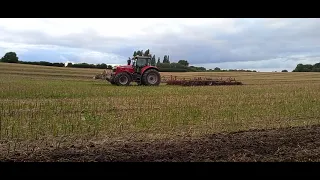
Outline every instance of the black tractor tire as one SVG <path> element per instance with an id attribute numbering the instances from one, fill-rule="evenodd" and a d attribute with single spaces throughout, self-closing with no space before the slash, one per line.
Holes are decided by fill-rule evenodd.
<path id="1" fill-rule="evenodd" d="M 114 77 L 114 83 L 119 86 L 126 86 L 130 85 L 130 84 L 132 80 L 131 76 L 127 73 L 123 72 L 118 74 Z"/>
<path id="2" fill-rule="evenodd" d="M 143 85 L 152 86 L 158 86 L 161 82 L 161 77 L 159 72 L 155 69 L 149 69 L 144 72 L 142 76 L 141 81 Z"/>

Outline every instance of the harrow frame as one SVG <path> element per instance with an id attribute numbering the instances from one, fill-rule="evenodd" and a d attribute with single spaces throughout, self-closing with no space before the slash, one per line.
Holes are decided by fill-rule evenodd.
<path id="1" fill-rule="evenodd" d="M 183 78 L 181 79 L 177 79 L 177 76 L 174 76 L 173 78 L 172 74 L 169 80 L 162 80 L 168 85 L 172 85 L 191 86 L 212 86 L 231 85 L 243 85 L 243 83 L 239 81 L 236 81 L 235 78 L 231 78 L 231 77 L 225 79 L 221 78 L 216 78 L 216 79 L 205 77 L 204 78 L 200 77 L 195 77 L 192 79 Z"/>

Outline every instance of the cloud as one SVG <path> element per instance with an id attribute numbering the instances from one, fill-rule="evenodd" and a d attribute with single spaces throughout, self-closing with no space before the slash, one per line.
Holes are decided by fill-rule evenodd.
<path id="1" fill-rule="evenodd" d="M 320 55 L 320 19 L 301 19 L 249 19 L 212 19 L 208 18 L 202 19 L 176 19 L 172 18 L 164 19 L 127 19 L 123 18 L 115 19 L 67 19 L 16 19 L 0 19 L 0 53 L 11 51 L 17 52 L 20 59 L 31 61 L 45 60 L 55 62 L 65 61 L 94 63 L 125 64 L 128 57 L 132 55 L 134 50 L 144 50 L 148 48 L 158 57 L 162 59 L 165 54 L 169 54 L 171 61 L 177 61 L 184 58 L 194 65 L 201 65 L 208 68 L 215 66 L 224 67 L 232 69 L 285 69 L 292 70 L 299 62 L 318 62 Z"/>

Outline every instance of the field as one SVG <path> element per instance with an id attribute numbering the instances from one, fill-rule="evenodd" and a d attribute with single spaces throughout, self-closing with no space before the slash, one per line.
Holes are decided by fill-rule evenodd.
<path id="1" fill-rule="evenodd" d="M 124 87 L 112 86 L 105 81 L 91 79 L 95 75 L 101 73 L 101 69 L 88 69 L 64 68 L 0 63 L 0 161 L 7 161 L 315 161 L 320 160 L 320 136 L 319 132 L 320 128 L 320 73 L 258 73 L 248 72 L 194 73 L 162 73 L 162 76 L 192 77 L 196 76 L 219 77 L 234 77 L 246 85 L 240 86 L 218 86 L 196 87 L 169 86 L 162 84 L 158 87 L 148 87 L 136 86 Z"/>

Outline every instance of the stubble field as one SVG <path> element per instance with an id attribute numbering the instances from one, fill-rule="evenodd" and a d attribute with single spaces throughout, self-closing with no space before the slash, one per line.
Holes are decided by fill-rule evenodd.
<path id="1" fill-rule="evenodd" d="M 232 72 L 210 73 L 162 73 L 162 76 L 192 77 L 196 76 L 219 77 L 234 77 L 246 85 L 239 86 L 183 87 L 162 85 L 158 87 L 149 87 L 137 86 L 123 87 L 113 86 L 105 81 L 91 79 L 95 74 L 102 73 L 101 69 L 89 69 L 63 68 L 0 63 L 0 161 L 7 161 L 191 161 L 316 161 L 320 159 L 319 139 L 320 119 L 320 73 L 262 73 Z"/>

